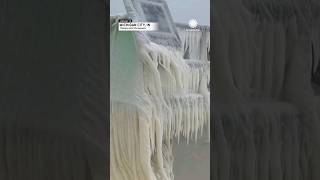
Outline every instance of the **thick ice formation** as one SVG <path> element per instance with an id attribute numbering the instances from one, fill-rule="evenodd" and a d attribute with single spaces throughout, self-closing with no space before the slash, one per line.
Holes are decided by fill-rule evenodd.
<path id="1" fill-rule="evenodd" d="M 189 29 L 191 28 L 183 24 L 176 24 L 177 26 L 177 30 L 181 40 L 183 53 L 185 57 L 185 59 L 190 59 L 205 60 L 209 61 L 210 59 L 209 53 L 210 51 L 210 28 L 206 26 L 202 26 L 196 27 L 200 30 L 198 31 L 191 31 L 193 30 L 188 31 L 188 27 Z"/>
<path id="2" fill-rule="evenodd" d="M 130 53 L 131 60 L 136 62 L 131 65 L 130 75 L 138 79 L 132 87 L 123 85 L 131 94 L 125 96 L 117 93 L 111 93 L 111 133 L 110 137 L 111 147 L 111 180 L 172 180 L 174 176 L 172 172 L 172 165 L 173 161 L 172 152 L 172 141 L 174 137 L 185 136 L 188 140 L 195 137 L 195 140 L 209 120 L 209 92 L 207 87 L 209 70 L 208 63 L 190 63 L 195 65 L 189 65 L 182 57 L 181 52 L 170 50 L 164 47 L 146 41 L 135 34 L 128 32 L 118 32 L 115 25 L 112 31 L 111 48 L 120 48 L 118 50 L 112 49 L 111 63 L 118 67 L 112 67 L 111 71 L 115 75 L 111 77 L 111 81 L 117 81 L 117 77 L 124 77 L 129 74 L 116 69 L 127 68 L 121 63 L 114 63 L 114 61 L 126 61 L 125 56 L 119 52 Z M 130 38 L 134 38 L 136 46 L 130 46 L 124 43 L 130 43 Z M 114 83 L 118 89 L 122 91 L 121 82 Z M 123 37 L 128 40 L 122 42 Z M 122 49 L 125 47 L 130 49 Z M 118 51 L 120 54 L 114 53 Z"/>

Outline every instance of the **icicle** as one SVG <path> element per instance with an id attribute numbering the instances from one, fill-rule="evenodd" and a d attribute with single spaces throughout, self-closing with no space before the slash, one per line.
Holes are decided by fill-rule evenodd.
<path id="1" fill-rule="evenodd" d="M 150 133 L 148 126 L 149 126 L 151 121 L 151 117 L 146 114 L 141 110 L 134 106 L 121 103 L 115 103 L 115 102 L 111 104 L 111 137 L 110 141 L 112 144 L 110 157 L 112 157 L 111 170 L 111 179 L 120 178 L 126 180 L 135 180 L 146 179 L 156 180 L 155 176 L 152 172 L 151 162 Z M 140 152 L 142 154 L 136 154 Z M 139 161 L 136 159 L 140 159 Z"/>
<path id="2" fill-rule="evenodd" d="M 208 61 L 209 60 L 209 56 L 208 56 L 210 48 L 210 31 L 209 27 L 205 26 L 200 26 L 200 27 L 199 31 L 188 31 L 186 30 L 187 26 L 181 24 L 177 24 L 177 27 L 178 33 L 182 42 L 182 50 L 183 54 L 187 55 L 186 59 L 195 59 L 204 60 Z"/>
<path id="3" fill-rule="evenodd" d="M 205 123 L 209 122 L 207 114 L 209 111 L 209 106 L 204 98 L 209 98 L 203 95 L 201 88 L 207 81 L 208 67 L 208 63 L 202 62 L 194 62 L 194 66 L 190 65 L 182 58 L 182 54 L 152 43 L 141 42 L 137 36 L 139 59 L 143 67 L 141 74 L 141 83 L 143 86 L 136 96 L 136 101 L 131 104 L 122 102 L 113 101 L 111 111 L 111 133 L 110 142 L 112 142 L 111 149 L 111 180 L 173 180 L 172 165 L 172 144 L 173 138 L 177 138 L 180 142 L 180 136 L 184 136 L 188 143 L 192 138 L 197 139 L 199 129 L 203 129 Z M 187 41 L 194 44 L 199 41 L 200 35 L 191 35 Z M 199 54 L 199 50 L 195 50 L 193 55 Z"/>

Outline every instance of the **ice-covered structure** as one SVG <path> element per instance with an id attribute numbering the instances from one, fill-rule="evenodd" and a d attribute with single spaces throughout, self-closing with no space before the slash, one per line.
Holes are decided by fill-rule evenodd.
<path id="1" fill-rule="evenodd" d="M 173 139 L 183 136 L 188 140 L 196 140 L 205 128 L 209 128 L 210 111 L 209 77 L 210 72 L 209 65 L 209 26 L 196 33 L 180 33 L 179 36 L 182 40 L 181 48 L 174 48 L 155 43 L 144 34 L 140 32 L 130 32 L 118 31 L 118 17 L 111 17 L 111 60 L 110 64 L 111 80 L 111 127 L 110 142 L 111 180 L 171 180 L 175 178 L 172 169 L 173 162 L 172 149 Z M 183 58 L 185 54 L 189 54 L 187 59 Z M 198 43 L 203 44 L 200 48 Z"/>

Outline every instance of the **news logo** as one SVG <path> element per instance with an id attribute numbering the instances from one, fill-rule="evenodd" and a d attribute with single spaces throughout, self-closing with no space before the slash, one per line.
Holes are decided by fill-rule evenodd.
<path id="1" fill-rule="evenodd" d="M 132 21 L 132 19 L 126 18 L 122 18 L 124 19 L 119 19 L 118 22 L 121 23 L 131 23 Z"/>
<path id="2" fill-rule="evenodd" d="M 186 31 L 200 31 L 199 26 L 198 28 L 198 23 L 196 19 L 192 19 L 190 20 L 189 20 L 188 24 L 189 28 L 186 28 Z"/>
<path id="3" fill-rule="evenodd" d="M 198 25 L 198 24 L 197 20 L 193 19 L 189 20 L 189 24 L 188 22 L 190 28 L 194 28 L 193 29 L 197 27 Z"/>

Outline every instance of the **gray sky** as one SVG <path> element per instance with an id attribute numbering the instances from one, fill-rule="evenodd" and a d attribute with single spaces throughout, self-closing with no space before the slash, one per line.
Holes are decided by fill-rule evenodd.
<path id="1" fill-rule="evenodd" d="M 169 7 L 171 13 L 175 22 L 179 22 L 187 24 L 190 19 L 196 19 L 200 25 L 209 25 L 210 23 L 210 0 L 166 0 Z M 111 0 L 110 3 L 110 11 L 111 15 L 124 14 L 126 13 L 122 0 Z"/>

